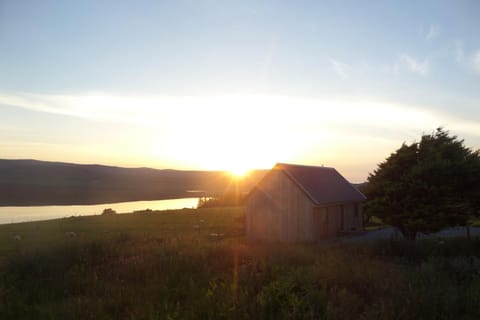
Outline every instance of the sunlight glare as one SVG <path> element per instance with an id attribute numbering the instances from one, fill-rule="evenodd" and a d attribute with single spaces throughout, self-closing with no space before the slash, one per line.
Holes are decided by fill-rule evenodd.
<path id="1" fill-rule="evenodd" d="M 235 178 L 239 179 L 243 178 L 247 176 L 250 170 L 250 169 L 243 167 L 236 167 L 229 170 L 228 170 L 231 176 L 232 176 Z"/>
<path id="2" fill-rule="evenodd" d="M 358 146 L 362 148 L 358 154 L 365 148 L 365 141 L 369 141 L 370 145 L 388 145 L 388 149 L 399 143 L 396 137 L 378 136 L 378 132 L 384 123 L 415 133 L 417 128 L 434 127 L 438 122 L 438 118 L 433 114 L 414 107 L 367 99 L 328 97 L 313 99 L 284 96 L 230 95 L 226 96 L 192 97 L 158 97 L 149 99 L 135 105 L 143 106 L 144 111 L 137 114 L 137 123 L 143 123 L 142 128 L 148 125 L 151 139 L 149 143 L 152 157 L 173 163 L 178 167 L 206 170 L 218 170 L 230 172 L 237 176 L 245 174 L 249 170 L 270 168 L 277 162 L 292 162 L 329 165 L 340 167 L 346 163 L 345 156 Z M 361 158 L 362 163 L 369 163 L 378 156 L 372 150 L 368 155 Z M 168 112 L 162 107 L 154 109 L 154 105 L 163 106 L 175 106 L 175 112 Z"/>

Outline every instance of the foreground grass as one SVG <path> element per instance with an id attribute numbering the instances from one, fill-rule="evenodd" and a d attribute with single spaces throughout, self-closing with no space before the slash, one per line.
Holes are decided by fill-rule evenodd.
<path id="1" fill-rule="evenodd" d="M 242 224 L 243 212 L 241 208 L 222 208 L 129 215 L 83 217 L 31 223 L 0 226 L 0 319 L 278 319 L 479 319 L 478 298 L 480 294 L 480 240 L 449 239 L 444 242 L 424 241 L 415 244 L 401 241 L 384 241 L 366 244 L 292 245 L 249 243 L 243 236 Z M 18 234 L 22 240 L 13 240 Z"/>

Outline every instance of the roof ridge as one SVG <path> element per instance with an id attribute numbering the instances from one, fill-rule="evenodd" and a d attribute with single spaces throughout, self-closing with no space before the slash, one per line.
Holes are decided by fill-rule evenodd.
<path id="1" fill-rule="evenodd" d="M 276 163 L 275 167 L 280 166 L 289 166 L 313 168 L 320 168 L 336 170 L 334 167 L 330 167 L 322 165 L 321 166 L 317 165 L 308 165 L 298 164 L 280 163 Z"/>
<path id="2" fill-rule="evenodd" d="M 307 165 L 299 165 L 291 164 L 277 163 L 273 169 L 280 170 L 294 182 L 313 202 L 318 205 L 322 202 L 318 197 L 315 190 L 312 189 L 312 184 L 307 179 L 306 181 L 302 175 L 298 176 L 299 170 L 303 171 L 304 173 L 313 170 L 310 172 L 323 172 L 323 175 L 329 172 L 327 176 L 335 177 L 338 186 L 343 185 L 343 190 L 351 190 L 346 192 L 350 192 L 350 196 L 359 200 L 358 198 L 364 200 L 367 198 L 341 174 L 333 167 L 326 167 Z"/>

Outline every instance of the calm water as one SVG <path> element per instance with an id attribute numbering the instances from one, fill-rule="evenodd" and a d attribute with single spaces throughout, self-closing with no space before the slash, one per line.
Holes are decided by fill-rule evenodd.
<path id="1" fill-rule="evenodd" d="M 134 211 L 147 209 L 156 210 L 176 209 L 187 208 L 193 208 L 197 206 L 199 198 L 182 198 L 178 199 L 157 200 L 149 201 L 139 201 L 112 203 L 108 204 L 84 205 L 72 205 L 50 206 L 28 206 L 6 207 L 0 207 L 0 224 L 19 222 L 43 220 L 73 216 L 94 215 L 101 214 L 105 208 L 111 208 L 118 213 L 129 213 Z"/>

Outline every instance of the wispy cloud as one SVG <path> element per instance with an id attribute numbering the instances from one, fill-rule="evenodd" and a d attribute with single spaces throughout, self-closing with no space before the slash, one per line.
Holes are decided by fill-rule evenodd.
<path id="1" fill-rule="evenodd" d="M 348 79 L 350 75 L 350 66 L 347 64 L 334 59 L 330 58 L 330 63 L 332 66 L 334 70 L 341 79 Z"/>
<path id="2" fill-rule="evenodd" d="M 381 70 L 387 73 L 396 74 L 400 73 L 403 70 L 410 72 L 423 77 L 427 76 L 429 69 L 429 60 L 425 59 L 422 61 L 408 54 L 404 53 L 404 54 L 399 55 L 397 59 L 393 63 L 389 64 L 385 64 L 381 66 Z"/>
<path id="3" fill-rule="evenodd" d="M 309 99 L 287 96 L 236 95 L 232 96 L 124 96 L 101 94 L 68 95 L 0 94 L 0 104 L 4 104 L 38 111 L 84 118 L 102 123 L 109 122 L 138 126 L 151 135 L 139 144 L 152 151 L 138 151 L 138 153 L 146 152 L 151 156 L 186 165 L 193 165 L 189 160 L 194 153 L 196 166 L 207 168 L 220 168 L 227 163 L 236 163 L 238 153 L 255 153 L 263 163 L 254 158 L 246 165 L 267 167 L 279 159 L 287 160 L 296 155 L 313 155 L 312 150 L 318 151 L 318 146 L 331 153 L 331 161 L 338 161 L 348 153 L 353 140 L 356 147 L 375 143 L 388 144 L 388 150 L 399 145 L 406 133 L 414 137 L 419 133 L 442 124 L 457 132 L 465 132 L 474 137 L 480 136 L 478 124 L 470 119 L 457 119 L 449 115 L 439 113 L 425 106 L 410 106 L 390 102 L 356 98 L 336 97 Z M 224 144 L 215 161 L 200 141 L 217 141 L 220 136 Z M 275 106 L 275 121 L 265 124 L 266 119 L 272 119 L 271 106 Z M 385 149 L 379 149 L 374 157 L 381 157 Z M 373 158 L 368 158 L 364 163 L 371 163 Z M 341 146 L 348 146 L 348 150 Z M 119 125 L 122 129 L 127 127 Z"/>
<path id="4" fill-rule="evenodd" d="M 438 25 L 430 25 L 430 26 L 427 31 L 425 35 L 426 40 L 430 41 L 435 39 L 439 37 L 440 33 L 440 29 Z"/>
<path id="5" fill-rule="evenodd" d="M 473 67 L 476 72 L 480 74 L 480 49 L 479 49 L 473 54 L 472 61 Z"/>
<path id="6" fill-rule="evenodd" d="M 237 125 L 240 132 L 244 130 L 244 124 L 248 122 L 252 128 L 258 127 L 259 131 L 264 130 L 264 119 L 271 117 L 271 109 L 267 106 L 275 106 L 280 114 L 289 115 L 278 119 L 278 129 L 282 131 L 285 127 L 300 128 L 318 128 L 319 121 L 331 124 L 351 122 L 366 125 L 377 125 L 381 123 L 388 127 L 393 125 L 412 128 L 428 128 L 445 122 L 445 116 L 431 112 L 431 108 L 419 106 L 408 106 L 383 101 L 367 100 L 357 98 L 353 100 L 345 97 L 335 97 L 311 99 L 289 96 L 246 95 L 216 96 L 122 96 L 102 94 L 67 95 L 0 94 L 0 104 L 57 114 L 66 115 L 94 120 L 119 122 L 177 129 L 179 124 L 191 125 L 200 132 L 210 125 L 214 127 L 220 126 L 227 131 L 231 131 L 233 126 Z M 307 113 L 311 115 L 313 111 L 323 116 L 304 117 Z M 288 111 L 295 107 L 298 112 L 293 114 Z M 480 51 L 478 57 L 480 65 Z M 213 113 L 216 117 L 210 118 Z"/>
<path id="7" fill-rule="evenodd" d="M 384 72 L 393 74 L 397 74 L 398 73 L 400 69 L 400 65 L 398 61 L 396 61 L 390 64 L 385 64 L 381 66 L 381 70 Z"/>
<path id="8" fill-rule="evenodd" d="M 480 74 L 480 48 L 478 48 L 472 52 L 471 50 L 465 50 L 464 47 L 463 42 L 457 41 L 454 48 L 455 61 L 462 67 L 471 72 L 476 72 L 474 73 Z"/>
<path id="9" fill-rule="evenodd" d="M 457 63 L 464 63 L 465 59 L 465 55 L 464 46 L 462 41 L 457 41 L 456 40 L 454 49 L 455 59 Z"/>
<path id="10" fill-rule="evenodd" d="M 429 63 L 428 59 L 421 61 L 407 54 L 402 54 L 399 59 L 400 63 L 402 64 L 410 71 L 421 76 L 426 76 L 429 70 Z"/>

